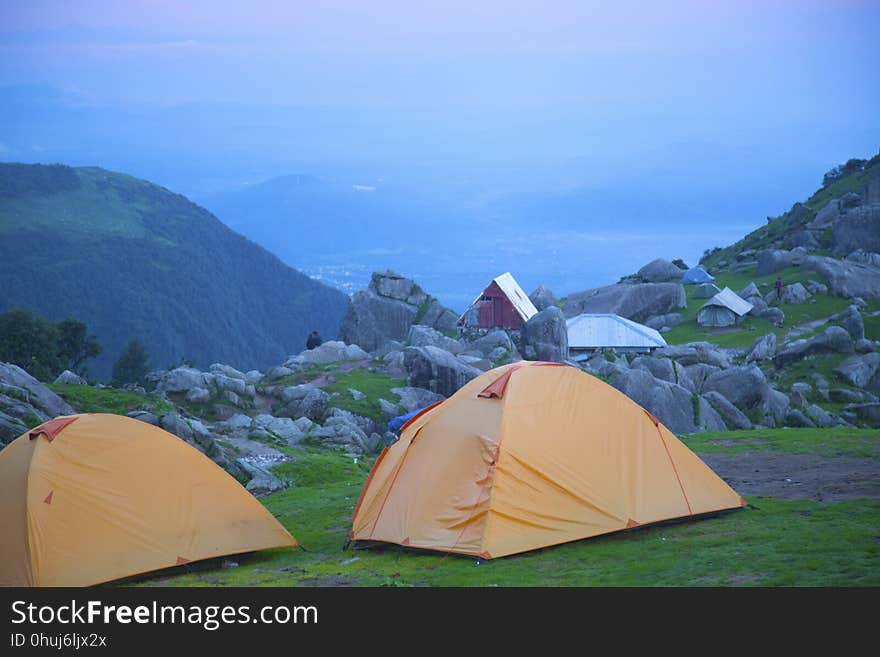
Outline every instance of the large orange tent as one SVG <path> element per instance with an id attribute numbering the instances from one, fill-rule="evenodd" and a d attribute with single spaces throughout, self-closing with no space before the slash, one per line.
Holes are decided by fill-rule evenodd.
<path id="1" fill-rule="evenodd" d="M 412 547 L 493 558 L 657 522 L 743 507 L 746 502 L 655 418 L 616 389 L 574 367 L 538 362 L 521 362 L 491 370 L 468 383 L 447 400 L 426 410 L 403 427 L 399 440 L 382 452 L 369 475 L 354 513 L 350 538 L 354 541 L 384 541 Z"/>
<path id="2" fill-rule="evenodd" d="M 56 418 L 20 436 L 0 452 L 0 586 L 87 586 L 206 558 L 298 544 L 266 508 L 225 471 L 187 443 L 155 426 L 128 417 L 109 414 L 83 414 Z"/>

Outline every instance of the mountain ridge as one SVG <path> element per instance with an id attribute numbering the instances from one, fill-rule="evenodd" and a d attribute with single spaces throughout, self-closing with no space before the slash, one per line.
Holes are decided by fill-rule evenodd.
<path id="1" fill-rule="evenodd" d="M 0 163 L 0 278 L 6 282 L 0 298 L 0 311 L 22 306 L 56 320 L 70 315 L 86 322 L 105 348 L 93 365 L 93 373 L 103 380 L 129 338 L 143 339 L 156 367 L 187 359 L 204 367 L 220 359 L 247 369 L 264 367 L 300 350 L 311 330 L 333 337 L 348 304 L 347 296 L 288 266 L 269 251 L 229 228 L 204 208 L 157 184 L 96 167 Z"/>

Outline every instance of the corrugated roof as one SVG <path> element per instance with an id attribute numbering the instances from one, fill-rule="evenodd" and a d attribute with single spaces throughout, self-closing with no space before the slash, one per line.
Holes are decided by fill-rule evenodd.
<path id="1" fill-rule="evenodd" d="M 665 347 L 667 343 L 659 331 L 620 316 L 608 313 L 596 314 L 585 313 L 574 317 L 567 320 L 568 339 L 570 348 L 634 347 L 646 348 Z"/>
<path id="2" fill-rule="evenodd" d="M 729 309 L 739 316 L 747 314 L 753 307 L 753 305 L 740 297 L 733 291 L 729 287 L 725 287 L 722 291 L 713 296 L 703 307 L 716 306 L 724 307 Z"/>
<path id="3" fill-rule="evenodd" d="M 509 272 L 506 272 L 493 279 L 511 303 L 523 320 L 526 321 L 539 312 L 532 302 Z M 481 300 L 483 295 L 482 292 L 474 300 L 468 310 Z M 467 313 L 467 310 L 460 318 L 464 318 Z"/>

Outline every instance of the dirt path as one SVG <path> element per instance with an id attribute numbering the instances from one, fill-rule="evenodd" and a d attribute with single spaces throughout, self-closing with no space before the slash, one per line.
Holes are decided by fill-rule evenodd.
<path id="1" fill-rule="evenodd" d="M 880 499 L 880 460 L 868 458 L 830 458 L 804 454 L 771 454 L 763 452 L 751 452 L 739 454 L 700 454 L 700 458 L 739 493 L 745 496 L 756 495 L 785 499 L 809 499 L 820 502 L 831 502 L 854 499 Z"/>

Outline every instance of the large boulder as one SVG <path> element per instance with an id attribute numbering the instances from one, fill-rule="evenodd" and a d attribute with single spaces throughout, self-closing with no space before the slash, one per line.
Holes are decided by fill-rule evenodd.
<path id="1" fill-rule="evenodd" d="M 846 255 L 857 249 L 863 249 L 870 252 L 880 253 L 880 205 L 866 205 L 849 209 L 832 224 L 832 253 L 837 256 Z"/>
<path id="2" fill-rule="evenodd" d="M 568 357 L 568 334 L 565 317 L 562 311 L 555 306 L 551 306 L 532 316 L 524 325 L 521 331 L 524 356 L 530 359 L 554 362 L 564 362 Z"/>
<path id="3" fill-rule="evenodd" d="M 308 433 L 309 440 L 319 440 L 323 446 L 336 449 L 340 449 L 353 454 L 361 454 L 373 452 L 379 446 L 378 441 L 373 438 L 371 421 L 341 409 L 333 408 L 322 426 L 311 428 Z"/>
<path id="4" fill-rule="evenodd" d="M 408 412 L 421 409 L 443 400 L 444 396 L 427 389 L 409 386 L 405 387 L 392 388 L 391 392 L 397 395 L 400 399 L 399 404 Z"/>
<path id="5" fill-rule="evenodd" d="M 277 417 L 267 414 L 260 414 L 253 418 L 253 425 L 261 427 L 265 429 L 281 439 L 289 446 L 293 446 L 299 443 L 304 436 L 304 433 L 294 421 L 294 420 L 288 417 Z M 235 416 L 229 422 L 241 416 Z"/>
<path id="6" fill-rule="evenodd" d="M 209 368 L 210 372 L 231 378 L 238 379 L 251 383 L 256 383 L 259 379 L 259 372 L 255 372 L 257 376 L 256 380 L 251 380 L 248 375 L 228 365 L 220 363 L 214 363 Z"/>
<path id="7" fill-rule="evenodd" d="M 801 271 L 815 271 L 827 279 L 832 293 L 838 296 L 849 297 L 876 298 L 880 297 L 880 267 L 853 261 L 836 259 L 831 257 L 817 256 L 806 257 L 801 266 Z"/>
<path id="8" fill-rule="evenodd" d="M 194 368 L 182 366 L 177 368 L 156 374 L 153 378 L 156 383 L 156 391 L 160 393 L 175 392 L 186 392 L 193 388 L 202 388 L 207 389 L 213 376 Z"/>
<path id="9" fill-rule="evenodd" d="M 469 381 L 483 373 L 480 370 L 464 363 L 449 352 L 434 346 L 408 347 L 404 350 L 404 367 L 407 373 L 409 386 L 425 388 L 441 395 L 448 397 Z"/>
<path id="10" fill-rule="evenodd" d="M 636 275 L 644 282 L 649 283 L 674 282 L 680 282 L 684 271 L 669 261 L 661 258 L 658 258 L 643 266 Z"/>
<path id="11" fill-rule="evenodd" d="M 704 386 L 707 379 L 716 372 L 721 371 L 722 368 L 704 363 L 695 363 L 684 367 L 684 372 L 690 385 L 695 392 L 702 393 L 704 390 Z"/>
<path id="12" fill-rule="evenodd" d="M 313 421 L 321 420 L 330 397 L 327 393 L 316 386 L 307 383 L 288 387 L 282 391 L 281 397 L 284 404 L 275 414 L 281 417 L 295 418 L 305 417 Z"/>
<path id="13" fill-rule="evenodd" d="M 543 285 L 535 289 L 529 296 L 529 298 L 536 307 L 539 312 L 547 308 L 556 305 L 557 300 L 553 292 Z"/>
<path id="14" fill-rule="evenodd" d="M 70 415 L 76 412 L 68 403 L 38 380 L 16 365 L 9 363 L 0 363 L 0 393 L 17 398 L 42 412 L 51 418 L 60 415 Z"/>
<path id="15" fill-rule="evenodd" d="M 483 356 L 487 357 L 498 349 L 502 349 L 507 352 L 512 353 L 516 353 L 516 346 L 506 331 L 499 329 L 491 331 L 480 337 L 465 344 L 466 350 L 476 352 Z"/>
<path id="16" fill-rule="evenodd" d="M 70 370 L 64 370 L 54 381 L 55 384 L 80 385 L 87 385 L 87 381 Z"/>
<path id="17" fill-rule="evenodd" d="M 750 282 L 748 285 L 737 293 L 741 298 L 745 299 L 749 299 L 753 297 L 761 298 L 763 296 L 757 286 L 754 282 Z"/>
<path id="18" fill-rule="evenodd" d="M 858 307 L 854 305 L 851 305 L 845 310 L 828 318 L 830 322 L 839 323 L 850 335 L 855 342 L 865 338 L 864 322 Z"/>
<path id="19" fill-rule="evenodd" d="M 644 321 L 650 317 L 675 311 L 686 306 L 686 297 L 684 287 L 678 283 L 644 283 L 640 284 L 615 284 L 568 295 L 563 309 L 566 317 L 572 317 L 582 313 L 613 313 L 638 322 Z"/>
<path id="20" fill-rule="evenodd" d="M 834 370 L 835 375 L 850 385 L 861 388 L 875 388 L 880 389 L 880 353 L 875 352 L 867 354 L 851 356 L 840 363 Z"/>
<path id="21" fill-rule="evenodd" d="M 646 370 L 637 368 L 622 371 L 614 378 L 612 385 L 653 415 L 674 433 L 688 433 L 707 430 L 726 430 L 726 425 L 719 415 L 705 399 L 676 384 L 656 379 Z"/>
<path id="22" fill-rule="evenodd" d="M 730 357 L 725 351 L 709 342 L 702 341 L 664 347 L 658 349 L 653 352 L 654 356 L 670 358 L 685 366 L 699 363 L 703 363 L 723 368 L 731 366 Z"/>
<path id="23" fill-rule="evenodd" d="M 785 317 L 784 311 L 777 307 L 769 307 L 754 314 L 777 326 L 781 326 L 784 323 Z"/>
<path id="24" fill-rule="evenodd" d="M 853 353 L 854 348 L 852 339 L 845 329 L 838 326 L 831 326 L 822 333 L 812 338 L 798 340 L 792 343 L 773 357 L 774 366 L 778 369 L 811 355 L 825 353 Z"/>
<path id="25" fill-rule="evenodd" d="M 414 325 L 410 327 L 406 342 L 410 346 L 431 346 L 438 347 L 454 354 L 460 354 L 463 350 L 463 344 L 457 340 L 451 338 L 428 326 L 420 325 Z"/>
<path id="26" fill-rule="evenodd" d="M 812 295 L 809 292 L 801 283 L 798 282 L 788 285 L 783 288 L 780 300 L 781 304 L 791 304 L 789 305 L 804 303 L 810 299 Z M 768 301 L 772 302 L 776 299 L 768 298 Z"/>
<path id="27" fill-rule="evenodd" d="M 816 426 L 825 428 L 843 425 L 845 423 L 837 417 L 821 408 L 817 405 L 814 404 L 807 407 L 804 412 L 805 414 Z"/>
<path id="28" fill-rule="evenodd" d="M 756 275 L 761 276 L 771 274 L 793 265 L 794 256 L 791 251 L 774 249 L 764 250 L 759 252 L 757 258 L 757 266 Z"/>
<path id="29" fill-rule="evenodd" d="M 4 412 L 0 411 L 0 448 L 24 433 L 29 428 L 20 418 L 8 415 Z"/>
<path id="30" fill-rule="evenodd" d="M 411 325 L 418 323 L 440 330 L 454 328 L 457 315 L 430 297 L 413 281 L 391 271 L 385 272 L 375 272 L 367 289 L 354 294 L 346 314 L 340 326 L 340 339 L 347 343 L 359 345 L 370 352 L 377 349 L 388 339 L 403 341 L 407 336 Z"/>
<path id="31" fill-rule="evenodd" d="M 633 368 L 637 368 L 647 370 L 656 378 L 669 382 L 675 383 L 690 390 L 694 389 L 693 385 L 684 367 L 680 364 L 668 358 L 660 358 L 649 356 L 639 356 L 634 358 L 630 365 Z"/>
<path id="32" fill-rule="evenodd" d="M 777 347 L 777 336 L 773 333 L 769 333 L 765 335 L 756 338 L 745 359 L 746 364 L 755 361 L 770 360 L 775 355 Z"/>
<path id="33" fill-rule="evenodd" d="M 679 313 L 667 313 L 650 318 L 644 325 L 657 330 L 665 328 L 672 328 L 682 323 L 683 319 L 682 315 Z"/>
<path id="34" fill-rule="evenodd" d="M 752 429 L 753 425 L 749 418 L 726 398 L 715 390 L 704 393 L 703 397 L 721 417 L 729 429 L 734 430 L 745 430 Z"/>
<path id="35" fill-rule="evenodd" d="M 211 432 L 201 421 L 184 417 L 175 412 L 168 412 L 159 419 L 158 426 L 175 435 L 197 449 L 237 479 L 247 481 L 251 476 L 226 448 L 218 443 Z"/>
<path id="36" fill-rule="evenodd" d="M 357 344 L 347 344 L 341 341 L 328 341 L 310 350 L 306 350 L 285 362 L 283 366 L 293 369 L 300 369 L 306 367 L 336 362 L 367 360 L 370 356 Z"/>
<path id="37" fill-rule="evenodd" d="M 286 487 L 285 483 L 276 477 L 267 470 L 246 459 L 237 459 L 237 462 L 250 478 L 246 485 L 246 489 L 255 496 L 258 497 L 280 490 Z"/>
<path id="38" fill-rule="evenodd" d="M 738 408 L 745 411 L 760 407 L 766 399 L 769 386 L 763 372 L 755 365 L 741 367 L 733 367 L 715 372 L 707 378 L 703 385 L 704 393 L 710 391 L 718 392 Z"/>

